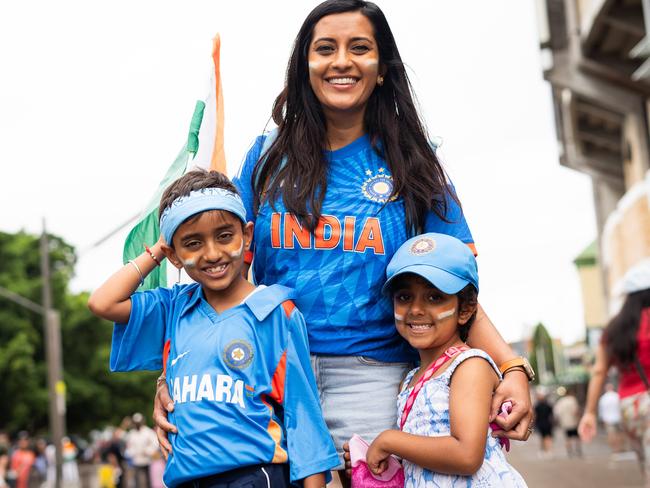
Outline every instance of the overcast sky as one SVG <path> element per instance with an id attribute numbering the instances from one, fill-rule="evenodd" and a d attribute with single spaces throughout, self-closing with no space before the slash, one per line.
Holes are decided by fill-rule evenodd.
<path id="1" fill-rule="evenodd" d="M 185 140 L 195 101 L 205 96 L 213 34 L 222 34 L 222 70 L 226 117 L 226 151 L 230 175 L 236 171 L 250 143 L 266 126 L 273 100 L 282 87 L 286 64 L 293 40 L 304 17 L 318 1 L 179 2 L 153 1 L 74 2 L 61 0 L 0 3 L 0 159 L 2 166 L 0 201 L 0 231 L 40 232 L 42 216 L 47 219 L 48 228 L 75 246 L 80 255 L 73 291 L 95 289 L 120 263 L 126 229 L 95 250 L 87 250 L 90 245 L 143 208 Z M 553 335 L 568 344 L 585 336 L 578 276 L 572 261 L 596 236 L 590 179 L 559 165 L 549 85 L 542 80 L 534 0 L 439 0 L 428 2 L 378 1 L 389 20 L 413 83 L 429 133 L 443 137 L 442 156 L 458 191 L 478 247 L 481 282 L 480 300 L 507 340 L 518 340 L 541 320 Z"/>

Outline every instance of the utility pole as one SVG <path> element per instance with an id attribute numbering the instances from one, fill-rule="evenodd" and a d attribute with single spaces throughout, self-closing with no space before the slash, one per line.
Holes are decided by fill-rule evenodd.
<path id="1" fill-rule="evenodd" d="M 61 337 L 60 328 L 60 316 L 58 311 L 52 309 L 52 297 L 50 279 L 49 243 L 44 218 L 43 221 L 43 229 L 40 241 L 42 288 L 42 298 L 46 352 L 47 375 L 49 398 L 49 412 L 50 430 L 56 451 L 56 473 L 55 488 L 60 488 L 62 484 L 62 465 L 63 461 L 62 448 L 62 440 L 65 430 L 65 384 L 62 379 Z"/>

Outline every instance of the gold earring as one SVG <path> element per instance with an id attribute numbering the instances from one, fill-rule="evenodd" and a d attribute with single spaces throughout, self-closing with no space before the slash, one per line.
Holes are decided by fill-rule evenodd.
<path id="1" fill-rule="evenodd" d="M 377 78 L 377 83 L 380 87 L 383 86 L 384 82 L 384 77 L 381 75 L 380 74 Z"/>

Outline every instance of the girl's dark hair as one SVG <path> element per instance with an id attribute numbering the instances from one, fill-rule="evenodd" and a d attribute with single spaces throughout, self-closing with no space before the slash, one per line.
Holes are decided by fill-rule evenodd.
<path id="1" fill-rule="evenodd" d="M 641 316 L 643 309 L 650 307 L 650 289 L 646 289 L 634 293 L 630 293 L 626 298 L 622 308 L 618 314 L 610 321 L 605 330 L 603 337 L 606 352 L 611 364 L 627 367 L 632 365 L 637 354 L 637 348 L 638 344 L 637 337 Z"/>
<path id="2" fill-rule="evenodd" d="M 478 297 L 478 293 L 476 289 L 473 285 L 469 284 L 456 294 L 458 298 L 459 306 L 459 311 L 462 311 L 468 308 L 473 308 L 473 313 L 464 325 L 459 326 L 459 334 L 462 341 L 466 343 L 471 325 L 474 323 L 477 313 Z"/>
<path id="3" fill-rule="evenodd" d="M 327 141 L 326 122 L 322 108 L 310 85 L 308 67 L 308 54 L 314 27 L 319 20 L 328 15 L 358 11 L 372 23 L 379 53 L 379 66 L 385 71 L 383 86 L 376 86 L 369 98 L 365 114 L 364 127 L 376 152 L 386 161 L 393 178 L 393 195 L 403 199 L 405 209 L 407 232 L 421 232 L 427 212 L 431 210 L 445 221 L 449 202 L 447 196 L 459 204 L 455 195 L 448 187 L 445 173 L 430 144 L 423 124 L 416 109 L 411 86 L 389 25 L 382 11 L 373 3 L 360 0 L 328 0 L 317 6 L 306 18 L 297 35 L 287 69 L 285 87 L 275 100 L 272 116 L 278 127 L 278 136 L 266 153 L 258 161 L 254 169 L 252 179 L 255 212 L 265 198 L 273 205 L 280 195 L 287 210 L 296 216 L 301 223 L 313 231 L 321 215 L 322 204 L 327 188 L 327 163 L 323 150 Z"/>
<path id="4" fill-rule="evenodd" d="M 193 191 L 208 188 L 222 188 L 238 195 L 240 194 L 237 189 L 228 178 L 228 177 L 221 173 L 216 171 L 210 171 L 200 168 L 190 171 L 170 184 L 164 191 L 159 204 L 159 218 L 166 209 L 179 197 L 188 195 Z"/>

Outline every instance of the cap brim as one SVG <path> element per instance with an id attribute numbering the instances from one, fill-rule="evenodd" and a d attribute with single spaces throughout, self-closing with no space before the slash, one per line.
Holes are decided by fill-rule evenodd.
<path id="1" fill-rule="evenodd" d="M 398 277 L 406 273 L 413 273 L 425 279 L 441 291 L 449 295 L 457 293 L 471 282 L 448 272 L 432 266 L 423 264 L 417 264 L 404 267 L 400 269 L 391 276 L 382 287 L 382 293 L 387 294 L 393 281 Z"/>

